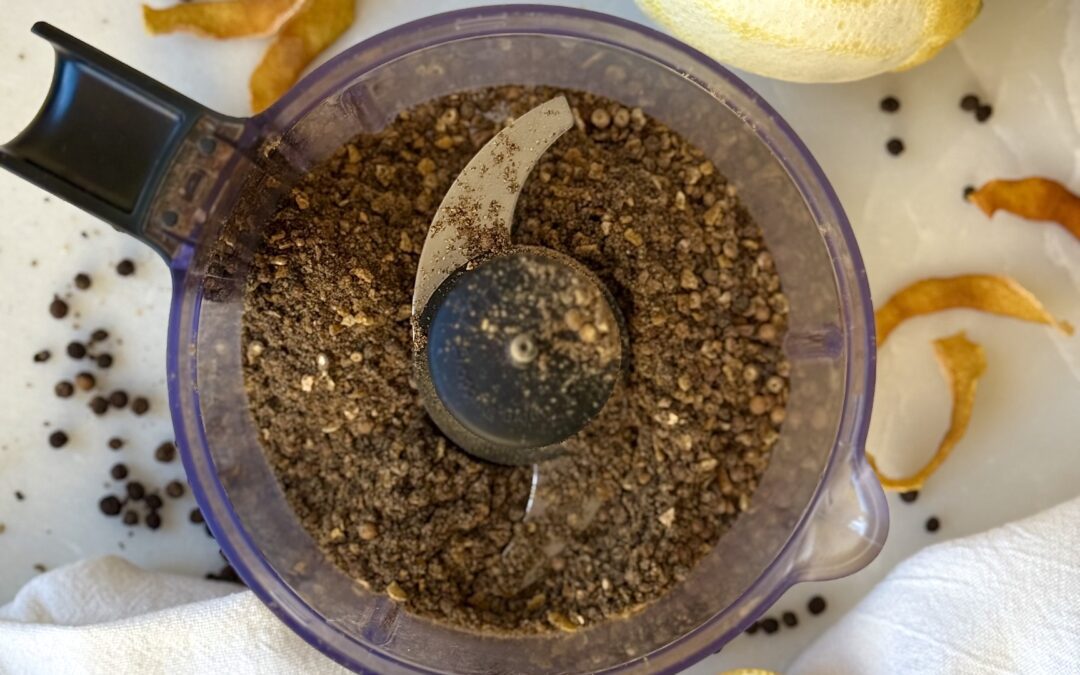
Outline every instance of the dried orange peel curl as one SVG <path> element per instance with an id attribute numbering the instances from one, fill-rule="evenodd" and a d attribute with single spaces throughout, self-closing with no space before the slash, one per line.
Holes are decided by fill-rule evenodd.
<path id="1" fill-rule="evenodd" d="M 249 85 L 253 110 L 257 112 L 269 106 L 291 87 L 310 63 L 348 29 L 355 19 L 355 0 L 224 0 L 219 2 L 200 2 L 176 5 L 162 10 L 143 6 L 144 21 L 150 33 L 157 34 L 186 31 L 215 38 L 249 37 L 275 35 L 274 39 L 252 76 Z"/>
<path id="2" fill-rule="evenodd" d="M 963 275 L 954 277 L 926 279 L 913 283 L 890 298 L 876 313 L 876 330 L 878 346 L 882 345 L 893 331 L 904 321 L 914 317 L 952 309 L 967 308 L 1054 327 L 1069 335 L 1073 334 L 1074 329 L 1069 323 L 1055 319 L 1032 294 L 1011 278 L 991 275 Z"/>
<path id="3" fill-rule="evenodd" d="M 911 284 L 890 298 L 876 313 L 877 341 L 880 347 L 902 322 L 919 316 L 952 309 L 967 308 L 1054 327 L 1069 335 L 1073 334 L 1073 327 L 1066 322 L 1055 319 L 1030 292 L 1008 277 L 985 275 L 963 275 L 958 277 L 925 279 Z M 867 458 L 885 489 L 901 491 L 918 490 L 941 465 L 966 431 L 972 412 L 977 384 L 987 366 L 983 349 L 960 333 L 934 342 L 935 351 L 951 387 L 953 404 L 950 425 L 931 460 L 915 474 L 904 478 L 887 477 L 878 467 L 875 459 L 868 451 Z"/>
<path id="4" fill-rule="evenodd" d="M 1080 196 L 1075 195 L 1058 182 L 1046 178 L 1033 177 L 1016 180 L 994 180 L 986 183 L 967 198 L 976 205 L 989 217 L 1000 209 L 1030 220 L 1051 221 L 1058 223 L 1080 240 Z"/>
<path id="5" fill-rule="evenodd" d="M 219 2 L 201 2 L 177 5 L 169 8 L 157 9 L 144 5 L 143 12 L 144 21 L 149 32 L 156 35 L 181 31 L 192 32 L 203 36 L 222 39 L 240 37 L 268 36 L 273 34 L 297 11 L 304 0 L 226 0 Z"/>
<path id="6" fill-rule="evenodd" d="M 261 111 L 273 103 L 294 84 L 302 72 L 321 52 L 332 44 L 353 23 L 355 16 L 355 0 L 305 0 L 297 13 L 285 23 L 251 77 L 250 84 L 252 107 L 254 111 Z"/>
<path id="7" fill-rule="evenodd" d="M 969 340 L 963 332 L 936 340 L 934 344 L 936 354 L 945 376 L 950 385 L 952 396 L 952 408 L 950 424 L 935 453 L 928 463 L 912 475 L 902 478 L 888 477 L 880 470 L 873 456 L 868 452 L 867 459 L 885 490 L 906 491 L 920 490 L 924 483 L 942 464 L 965 433 L 972 414 L 978 381 L 985 371 L 987 364 L 983 347 Z"/>

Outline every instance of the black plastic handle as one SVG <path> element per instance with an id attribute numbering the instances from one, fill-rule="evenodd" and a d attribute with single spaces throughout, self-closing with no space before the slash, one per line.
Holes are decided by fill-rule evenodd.
<path id="1" fill-rule="evenodd" d="M 45 22 L 37 22 L 31 31 L 49 41 L 56 50 L 56 62 L 51 89 L 38 115 L 20 135 L 0 149 L 0 164 L 31 182 L 145 241 L 151 204 L 181 144 L 202 117 L 209 115 L 224 119 L 204 107 Z M 160 250 L 161 242 L 149 242 Z"/>

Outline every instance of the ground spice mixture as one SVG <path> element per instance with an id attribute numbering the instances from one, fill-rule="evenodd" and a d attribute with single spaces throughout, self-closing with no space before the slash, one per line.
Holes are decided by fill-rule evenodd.
<path id="1" fill-rule="evenodd" d="M 751 501 L 784 418 L 789 369 L 780 348 L 788 306 L 760 231 L 712 163 L 680 136 L 637 110 L 587 94 L 566 92 L 578 122 L 541 160 L 522 191 L 513 243 L 544 246 L 572 256 L 594 272 L 611 292 L 627 325 L 629 369 L 600 415 L 572 440 L 573 451 L 541 465 L 531 505 L 532 468 L 496 466 L 473 459 L 445 439 L 425 414 L 412 378 L 410 305 L 418 259 L 428 227 L 445 192 L 467 161 L 509 120 L 562 92 L 544 88 L 505 87 L 449 96 L 402 113 L 381 132 L 358 137 L 304 179 L 267 225 L 247 283 L 243 328 L 246 390 L 268 459 L 299 519 L 332 561 L 358 581 L 401 602 L 413 614 L 475 630 L 525 632 L 581 629 L 606 619 L 630 615 L 683 580 Z"/>

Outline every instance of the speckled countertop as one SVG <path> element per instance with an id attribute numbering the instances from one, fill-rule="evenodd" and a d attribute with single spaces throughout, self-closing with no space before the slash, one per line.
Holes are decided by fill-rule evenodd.
<path id="1" fill-rule="evenodd" d="M 171 436 L 164 381 L 165 331 L 170 288 L 166 266 L 135 241 L 6 173 L 0 173 L 0 359 L 0 604 L 38 571 L 89 556 L 118 552 L 149 568 L 203 575 L 223 565 L 213 541 L 187 519 L 193 499 L 166 500 L 162 529 L 128 528 L 97 513 L 97 499 L 116 487 L 108 476 L 111 464 L 123 460 L 134 476 L 157 488 L 182 476 L 181 464 L 157 462 L 152 450 Z M 1067 0 L 987 0 L 983 14 L 965 35 L 931 63 L 913 71 L 846 85 L 795 85 L 746 77 L 786 117 L 823 165 L 853 222 L 877 300 L 919 277 L 970 272 L 1008 273 L 1034 292 L 1055 315 L 1080 323 L 1080 244 L 1058 228 L 1001 215 L 989 221 L 960 198 L 964 186 L 993 178 L 1040 174 L 1080 186 L 1080 3 Z M 968 435 L 914 505 L 891 497 L 893 527 L 882 555 L 866 569 L 844 581 L 798 586 L 783 597 L 773 613 L 794 609 L 801 619 L 798 628 L 739 639 L 691 671 L 704 674 L 742 665 L 782 669 L 796 653 L 860 598 L 900 560 L 929 543 L 979 531 L 1042 509 L 1080 493 L 1080 470 L 1072 427 L 1080 399 L 1080 339 L 1070 340 L 1039 327 L 957 311 L 904 327 L 882 352 L 870 445 L 896 473 L 924 462 L 948 423 L 949 397 L 933 358 L 930 340 L 962 329 L 985 347 L 989 361 Z M 11 138 L 32 118 L 49 85 L 52 49 L 28 31 L 35 19 L 48 21 L 209 106 L 230 114 L 246 115 L 246 77 L 262 51 L 260 40 L 218 44 L 184 36 L 152 39 L 144 34 L 135 2 L 38 0 L 5 3 L 0 24 L 0 139 Z M 85 397 L 62 401 L 53 394 L 53 384 L 83 369 L 62 353 L 68 341 L 100 327 L 110 331 L 115 364 L 99 374 L 103 388 L 148 396 L 152 409 L 141 417 L 124 409 L 96 418 L 85 405 Z M 362 0 L 356 24 L 335 50 L 421 15 L 483 3 L 444 0 L 426 3 Z M 966 92 L 976 92 L 995 107 L 989 123 L 978 124 L 957 105 Z M 570 3 L 647 22 L 630 0 Z M 71 295 L 72 316 L 60 323 L 48 315 L 52 294 Z M 829 611 L 810 617 L 804 607 L 814 593 L 828 598 Z M 49 447 L 47 435 L 62 427 L 71 439 L 61 451 Z M 877 106 L 884 95 L 898 96 L 902 109 L 887 116 Z M 121 278 L 113 268 L 124 257 L 136 262 L 136 274 Z M 897 158 L 883 149 L 892 136 L 903 139 L 907 150 Z M 79 271 L 93 276 L 90 290 L 74 290 L 71 279 Z M 941 518 L 941 531 L 929 535 L 922 525 L 931 514 Z M 120 452 L 107 449 L 106 440 L 115 434 L 128 442 Z M 46 364 L 32 363 L 40 348 L 55 354 Z"/>

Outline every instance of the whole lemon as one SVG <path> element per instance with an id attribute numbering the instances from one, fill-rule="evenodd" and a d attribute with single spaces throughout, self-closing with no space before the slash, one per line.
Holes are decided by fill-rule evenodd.
<path id="1" fill-rule="evenodd" d="M 964 30 L 979 13 L 983 0 L 636 0 L 643 10 L 676 36 L 718 60 L 764 76 L 799 82 L 837 82 L 866 78 L 886 71 L 906 69 L 927 61 Z"/>

